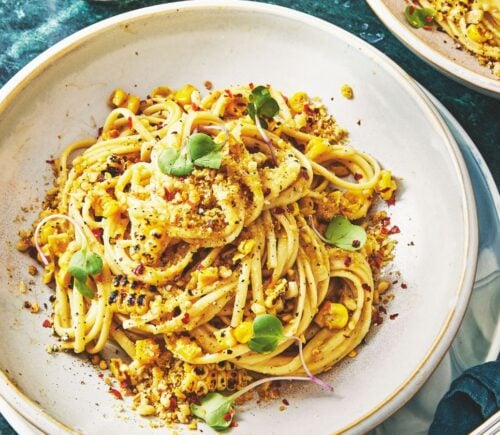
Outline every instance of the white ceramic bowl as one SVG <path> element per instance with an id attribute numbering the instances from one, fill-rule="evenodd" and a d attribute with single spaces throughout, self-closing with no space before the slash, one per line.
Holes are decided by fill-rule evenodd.
<path id="1" fill-rule="evenodd" d="M 91 434 L 108 433 L 137 434 L 149 432 L 148 421 L 121 409 L 122 403 L 113 398 L 93 367 L 83 359 L 69 354 L 47 355 L 45 345 L 53 340 L 41 323 L 50 316 L 50 307 L 35 315 L 22 308 L 24 299 L 46 303 L 52 291 L 26 273 L 31 260 L 14 249 L 17 230 L 28 227 L 50 182 L 50 169 L 45 160 L 60 152 L 66 144 L 78 138 L 94 136 L 108 109 L 105 102 L 112 89 L 118 86 L 143 96 L 158 83 L 177 87 L 189 81 L 202 89 L 204 80 L 211 80 L 216 88 L 238 83 L 270 83 L 288 93 L 298 89 L 322 97 L 341 125 L 350 130 L 353 145 L 372 154 L 403 180 L 397 205 L 389 210 L 394 223 L 401 227 L 393 269 L 409 287 L 405 290 L 396 285 L 396 297 L 389 307 L 389 314 L 399 313 L 399 317 L 373 329 L 356 358 L 345 360 L 325 376 L 337 389 L 332 396 L 313 386 L 286 385 L 282 393 L 291 403 L 283 413 L 278 410 L 280 401 L 263 404 L 248 403 L 239 411 L 237 433 L 325 434 L 340 431 L 364 432 L 384 420 L 407 401 L 426 380 L 448 348 L 461 321 L 469 296 L 475 269 L 477 245 L 476 215 L 470 182 L 458 148 L 427 99 L 406 74 L 378 51 L 341 29 L 307 15 L 279 7 L 245 2 L 200 1 L 165 5 L 135 11 L 103 21 L 77 33 L 48 50 L 17 74 L 0 92 L 0 172 L 2 176 L 0 195 L 3 224 L 0 228 L 1 265 L 0 334 L 0 394 L 34 425 L 51 435 L 73 430 Z M 355 97 L 352 101 L 340 97 L 340 86 L 346 82 L 354 87 Z M 19 280 L 34 281 L 28 294 L 19 294 Z M 20 209 L 34 205 L 27 214 Z"/>
<path id="2" fill-rule="evenodd" d="M 496 98 L 500 98 L 500 81 L 487 66 L 482 66 L 472 54 L 462 49 L 458 49 L 455 40 L 445 33 L 436 30 L 428 31 L 411 27 L 405 18 L 404 11 L 408 3 L 404 0 L 367 0 L 368 4 L 379 18 L 396 37 L 412 51 L 425 61 L 451 78 L 470 88 Z"/>

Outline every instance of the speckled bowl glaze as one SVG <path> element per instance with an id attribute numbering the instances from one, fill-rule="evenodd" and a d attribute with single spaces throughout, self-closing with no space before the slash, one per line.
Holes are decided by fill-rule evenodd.
<path id="1" fill-rule="evenodd" d="M 481 65 L 472 54 L 460 48 L 451 36 L 437 30 L 429 31 L 413 28 L 406 20 L 404 13 L 407 2 L 403 0 L 367 0 L 368 4 L 379 18 L 396 37 L 411 50 L 425 61 L 451 78 L 470 88 L 496 98 L 500 98 L 500 79 L 496 78 L 491 69 Z"/>
<path id="2" fill-rule="evenodd" d="M 31 277 L 26 270 L 33 260 L 15 251 L 16 231 L 28 227 L 52 178 L 46 160 L 59 153 L 69 141 L 95 135 L 107 112 L 106 99 L 114 87 L 122 87 L 142 96 L 159 83 L 177 87 L 189 81 L 202 89 L 205 80 L 211 80 L 216 88 L 239 83 L 271 83 L 288 94 L 298 89 L 321 97 L 341 125 L 350 130 L 351 144 L 375 156 L 402 180 L 397 205 L 388 209 L 394 223 L 401 228 L 391 277 L 398 281 L 388 314 L 399 313 L 398 317 L 372 329 L 356 357 L 347 359 L 323 376 L 336 387 L 331 395 L 312 385 L 285 384 L 281 391 L 291 404 L 281 413 L 278 400 L 262 404 L 248 403 L 239 408 L 237 434 L 365 432 L 388 417 L 415 393 L 432 372 L 448 348 L 460 324 L 470 293 L 476 264 L 477 246 L 476 214 L 470 182 L 457 145 L 423 93 L 403 71 L 374 48 L 335 26 L 298 12 L 279 7 L 247 2 L 199 1 L 152 7 L 111 18 L 77 33 L 45 52 L 16 75 L 0 92 L 0 171 L 2 178 L 0 193 L 3 224 L 0 228 L 0 245 L 2 249 L 0 315 L 0 395 L 35 427 L 52 435 L 66 432 L 139 434 L 150 432 L 149 421 L 127 411 L 128 402 L 116 401 L 87 359 L 66 353 L 46 354 L 45 345 L 54 339 L 41 323 L 50 316 L 50 308 L 43 308 L 51 293 L 38 277 Z M 354 100 L 342 99 L 339 88 L 346 82 L 354 88 Z M 43 309 L 36 315 L 23 308 L 23 300 L 37 301 Z M 29 283 L 29 293 L 19 293 L 19 280 Z M 399 288 L 404 280 L 408 288 Z M 211 430 L 201 425 L 205 434 Z"/>

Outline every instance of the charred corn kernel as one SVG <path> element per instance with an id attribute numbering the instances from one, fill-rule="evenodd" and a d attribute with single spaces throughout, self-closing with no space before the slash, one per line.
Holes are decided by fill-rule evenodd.
<path id="1" fill-rule="evenodd" d="M 206 286 L 211 284 L 218 280 L 218 268 L 216 267 L 209 267 L 199 271 L 198 278 L 198 282 L 200 286 Z"/>
<path id="2" fill-rule="evenodd" d="M 100 359 L 99 355 L 93 355 L 91 359 L 91 363 L 94 365 L 98 365 L 100 361 Z"/>
<path id="3" fill-rule="evenodd" d="M 132 112 L 135 114 L 138 112 L 140 104 L 140 99 L 138 96 L 132 95 L 131 97 L 130 95 L 127 101 L 127 108 Z"/>
<path id="4" fill-rule="evenodd" d="M 380 294 L 382 294 L 388 290 L 390 286 L 390 282 L 385 280 L 381 280 L 378 284 L 377 288 L 377 292 Z"/>
<path id="5" fill-rule="evenodd" d="M 191 99 L 192 93 L 197 90 L 196 89 L 193 85 L 189 84 L 188 84 L 176 91 L 174 95 L 174 98 L 179 104 L 184 105 L 189 104 L 193 101 Z"/>
<path id="6" fill-rule="evenodd" d="M 292 95 L 289 100 L 289 105 L 292 110 L 298 113 L 303 112 L 305 104 L 309 103 L 309 99 L 308 95 L 304 92 L 303 91 L 299 91 Z"/>
<path id="7" fill-rule="evenodd" d="M 322 327 L 326 327 L 331 330 L 336 329 L 342 329 L 347 325 L 348 321 L 348 311 L 346 307 L 342 304 L 338 303 L 333 303 L 327 300 L 321 307 L 314 320 L 318 325 Z"/>
<path id="8" fill-rule="evenodd" d="M 385 200 L 389 200 L 392 196 L 394 192 L 397 188 L 397 184 L 392 178 L 391 171 L 386 170 L 382 170 L 378 181 L 375 187 L 375 191 L 378 192 L 381 197 Z"/>
<path id="9" fill-rule="evenodd" d="M 341 88 L 341 93 L 344 98 L 349 99 L 353 99 L 354 96 L 352 87 L 346 84 L 343 84 Z"/>
<path id="10" fill-rule="evenodd" d="M 156 87 L 152 90 L 150 95 L 154 98 L 157 97 L 166 97 L 173 93 L 172 92 L 172 91 L 169 87 L 165 86 L 159 86 L 157 87 Z"/>
<path id="11" fill-rule="evenodd" d="M 330 145 L 328 141 L 319 137 L 310 140 L 306 147 L 306 155 L 310 160 L 314 160 L 316 158 L 320 155 L 330 150 Z"/>
<path id="12" fill-rule="evenodd" d="M 126 102 L 128 95 L 123 89 L 118 88 L 113 91 L 113 92 L 110 97 L 110 103 L 116 107 L 120 107 L 121 106 Z"/>
<path id="13" fill-rule="evenodd" d="M 471 24 L 467 27 L 466 32 L 468 37 L 473 41 L 478 43 L 482 43 L 486 41 L 488 39 L 487 38 L 484 33 L 485 33 L 483 28 L 479 25 L 475 24 Z"/>
<path id="14" fill-rule="evenodd" d="M 30 311 L 33 313 L 38 313 L 40 310 L 38 303 L 33 303 L 32 305 L 31 303 Z"/>
<path id="15" fill-rule="evenodd" d="M 248 342 L 252 338 L 253 334 L 253 329 L 252 322 L 246 321 L 245 321 L 236 327 L 233 333 L 234 336 L 238 342 L 244 344 Z"/>
<path id="16" fill-rule="evenodd" d="M 135 344 L 135 358 L 139 363 L 144 364 L 150 364 L 156 360 L 160 354 L 160 348 L 153 338 L 149 338 L 147 339 L 137 340 Z"/>
<path id="17" fill-rule="evenodd" d="M 226 327 L 226 328 L 221 329 L 214 332 L 214 335 L 218 343 L 222 348 L 226 349 L 234 346 L 237 344 L 230 327 Z"/>
<path id="18" fill-rule="evenodd" d="M 106 199 L 102 206 L 102 216 L 106 217 L 110 217 L 120 211 L 119 203 L 115 200 L 109 199 L 107 201 Z"/>

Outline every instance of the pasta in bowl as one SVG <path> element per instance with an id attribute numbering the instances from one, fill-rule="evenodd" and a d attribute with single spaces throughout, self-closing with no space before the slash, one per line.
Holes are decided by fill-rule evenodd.
<path id="1" fill-rule="evenodd" d="M 133 360 L 127 364 L 117 357 L 106 363 L 126 394 L 134 394 L 134 404 L 142 415 L 158 415 L 168 422 L 189 422 L 206 393 L 247 388 L 253 373 L 275 376 L 256 383 L 274 380 L 311 380 L 329 387 L 312 374 L 324 372 L 358 347 L 371 326 L 374 298 L 390 284 L 378 278 L 380 269 L 392 259 L 393 242 L 388 237 L 398 231 L 384 211 L 369 213 L 377 197 L 392 202 L 397 185 L 389 170 L 381 170 L 376 160 L 346 143 L 346 133 L 319 102 L 312 101 L 304 91 L 287 97 L 275 88 L 251 84 L 212 91 L 204 97 L 190 84 L 175 91 L 163 86 L 155 88 L 144 101 L 117 88 L 109 100 L 113 107 L 96 139 L 80 140 L 70 145 L 54 163 L 57 176 L 54 188 L 49 191 L 34 232 L 24 233 L 19 249 L 37 248 L 40 261 L 45 264 L 44 282 L 55 282 L 53 328 L 60 341 L 48 349 L 98 354 L 112 338 Z M 268 340 L 277 323 L 278 335 Z M 71 153 L 84 150 L 71 161 Z"/>

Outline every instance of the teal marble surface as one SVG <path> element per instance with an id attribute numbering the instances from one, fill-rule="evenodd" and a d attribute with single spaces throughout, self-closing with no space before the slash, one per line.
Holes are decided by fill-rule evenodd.
<path id="1" fill-rule="evenodd" d="M 419 59 L 394 38 L 362 0 L 327 0 L 323 1 L 301 0 L 292 1 L 267 1 L 265 2 L 285 6 L 311 14 L 337 25 L 362 38 L 386 54 L 433 94 L 453 115 L 460 123 L 475 143 L 489 166 L 498 188 L 500 184 L 500 101 L 475 92 L 447 78 Z M 0 0 L 0 27 L 2 31 L 0 38 L 0 86 L 2 86 L 21 68 L 40 53 L 65 37 L 84 27 L 103 19 L 117 14 L 142 7 L 162 3 L 166 1 L 142 0 L 91 1 L 83 0 Z M 13 430 L 0 415 L 0 434 L 15 434 Z"/>

